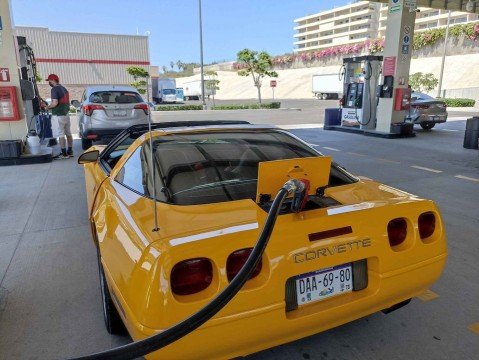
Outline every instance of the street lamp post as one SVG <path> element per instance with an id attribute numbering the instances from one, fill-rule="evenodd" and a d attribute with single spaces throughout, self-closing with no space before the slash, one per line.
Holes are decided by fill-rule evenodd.
<path id="1" fill-rule="evenodd" d="M 441 97 L 442 87 L 444 69 L 446 53 L 447 49 L 447 45 L 449 33 L 450 20 L 451 16 L 451 10 L 449 10 L 448 13 L 447 23 L 445 37 L 444 42 L 444 46 L 441 65 L 439 78 L 438 87 L 437 98 Z"/>
<path id="2" fill-rule="evenodd" d="M 204 75 L 203 54 L 203 49 L 202 28 L 202 11 L 201 0 L 199 0 L 199 22 L 200 42 L 200 54 L 201 74 L 201 84 L 202 102 L 203 110 L 206 110 L 205 96 Z"/>

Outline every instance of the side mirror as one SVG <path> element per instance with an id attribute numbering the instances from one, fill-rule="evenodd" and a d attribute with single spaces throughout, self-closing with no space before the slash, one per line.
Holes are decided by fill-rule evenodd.
<path id="1" fill-rule="evenodd" d="M 72 104 L 75 108 L 79 108 L 81 105 L 81 103 L 77 100 L 72 100 L 71 102 L 71 106 Z"/>
<path id="2" fill-rule="evenodd" d="M 98 160 L 99 156 L 99 151 L 97 150 L 94 150 L 86 152 L 79 156 L 78 160 L 78 164 L 83 164 L 95 162 Z"/>

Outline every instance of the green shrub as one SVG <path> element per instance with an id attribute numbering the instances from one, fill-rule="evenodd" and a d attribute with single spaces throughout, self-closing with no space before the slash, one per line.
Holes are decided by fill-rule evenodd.
<path id="1" fill-rule="evenodd" d="M 255 109 L 279 109 L 281 104 L 280 102 L 271 102 L 273 103 L 253 104 L 239 104 L 225 105 L 221 105 L 215 106 L 210 109 L 214 110 L 234 110 Z"/>
<path id="2" fill-rule="evenodd" d="M 164 106 L 157 106 L 156 105 L 155 110 L 160 111 L 173 111 L 192 110 L 201 110 L 203 109 L 202 105 L 168 105 Z"/>
<path id="3" fill-rule="evenodd" d="M 447 107 L 474 107 L 475 103 L 474 99 L 454 98 L 442 98 L 441 100 L 445 101 Z"/>

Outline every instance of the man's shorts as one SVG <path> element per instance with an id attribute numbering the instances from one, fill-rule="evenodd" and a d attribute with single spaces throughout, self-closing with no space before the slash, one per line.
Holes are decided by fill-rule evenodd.
<path id="1" fill-rule="evenodd" d="M 70 117 L 69 115 L 61 116 L 53 115 L 51 120 L 53 137 L 59 137 L 67 135 L 71 136 L 71 128 Z"/>

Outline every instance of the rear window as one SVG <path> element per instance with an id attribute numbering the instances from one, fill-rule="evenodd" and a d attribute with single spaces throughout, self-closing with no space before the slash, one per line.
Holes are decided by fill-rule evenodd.
<path id="1" fill-rule="evenodd" d="M 93 103 L 112 104 L 122 104 L 139 103 L 144 101 L 139 94 L 134 92 L 116 91 L 102 91 L 100 92 L 96 92 L 90 95 L 89 101 Z"/>
<path id="2" fill-rule="evenodd" d="M 255 199 L 256 193 L 259 162 L 303 157 L 318 156 L 314 151 L 292 137 L 280 132 L 235 132 L 228 133 L 218 132 L 195 134 L 187 134 L 166 136 L 153 142 L 154 154 L 159 169 L 158 188 L 157 194 L 166 195 L 161 200 L 176 204 L 186 205 L 212 203 L 244 199 Z M 349 184 L 356 180 L 334 164 L 331 170 L 330 186 Z M 145 143 L 144 147 L 149 147 L 149 143 Z"/>
<path id="3" fill-rule="evenodd" d="M 434 100 L 434 98 L 426 94 L 422 93 L 413 93 L 412 95 L 412 99 L 415 100 Z"/>

